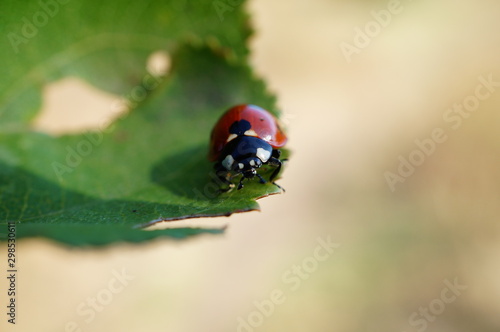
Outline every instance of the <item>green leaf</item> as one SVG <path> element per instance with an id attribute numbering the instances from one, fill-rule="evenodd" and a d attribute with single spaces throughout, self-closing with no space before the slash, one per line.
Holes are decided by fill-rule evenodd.
<path id="1" fill-rule="evenodd" d="M 0 84 L 0 222 L 0 237 L 5 238 L 7 221 L 16 221 L 18 237 L 43 236 L 72 245 L 105 244 L 117 241 L 143 241 L 159 236 L 181 238 L 205 232 L 218 234 L 219 230 L 170 229 L 144 232 L 141 227 L 160 221 L 207 216 L 219 216 L 259 209 L 255 199 L 279 192 L 272 184 L 248 183 L 243 190 L 220 194 L 211 174 L 212 166 L 206 158 L 210 130 L 217 119 L 228 107 L 241 103 L 253 103 L 274 111 L 275 98 L 267 93 L 264 83 L 255 78 L 247 63 L 245 42 L 250 33 L 241 5 L 226 13 L 222 20 L 212 1 L 193 2 L 177 0 L 162 4 L 152 1 L 128 3 L 74 0 L 64 5 L 49 1 L 58 11 L 27 42 L 13 47 L 9 41 L 1 47 L 0 58 L 3 62 Z M 42 88 L 46 83 L 69 75 L 78 76 L 103 89 L 124 95 L 135 89 L 145 93 L 139 100 L 129 99 L 130 110 L 109 128 L 81 134 L 56 137 L 30 130 L 30 121 L 40 108 Z M 22 17 L 45 9 L 37 5 L 11 1 L 5 5 L 14 14 L 4 18 L 8 22 L 1 29 L 4 36 L 13 31 L 22 35 Z M 168 52 L 172 59 L 172 69 L 166 77 L 153 77 L 144 70 L 147 56 L 159 49 Z"/>

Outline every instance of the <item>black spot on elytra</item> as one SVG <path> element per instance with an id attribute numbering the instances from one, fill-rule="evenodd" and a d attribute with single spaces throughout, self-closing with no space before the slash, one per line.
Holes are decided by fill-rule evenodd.
<path id="1" fill-rule="evenodd" d="M 232 134 L 237 134 L 235 135 L 240 136 L 244 135 L 245 132 L 251 128 L 251 123 L 246 120 L 239 120 L 241 121 L 236 121 L 230 126 L 229 131 Z"/>

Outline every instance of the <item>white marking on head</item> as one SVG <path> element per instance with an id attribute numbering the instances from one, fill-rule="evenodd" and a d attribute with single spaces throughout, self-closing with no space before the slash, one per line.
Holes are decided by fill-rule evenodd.
<path id="1" fill-rule="evenodd" d="M 266 162 L 268 161 L 271 155 L 271 152 L 266 150 L 262 148 L 257 148 L 256 155 L 261 161 L 265 163 Z"/>
<path id="2" fill-rule="evenodd" d="M 228 170 L 231 170 L 231 168 L 234 162 L 234 158 L 230 154 L 226 156 L 221 163 L 223 167 L 224 167 Z"/>
<path id="3" fill-rule="evenodd" d="M 245 130 L 244 135 L 249 136 L 258 137 L 258 134 L 252 129 L 250 129 L 246 131 Z"/>
<path id="4" fill-rule="evenodd" d="M 251 166 L 255 166 L 255 162 L 252 158 L 249 162 L 249 163 Z"/>
<path id="5" fill-rule="evenodd" d="M 244 164 L 243 163 L 239 163 L 238 165 L 239 169 L 243 169 L 244 168 Z"/>
<path id="6" fill-rule="evenodd" d="M 226 143 L 232 140 L 238 136 L 235 134 L 230 134 L 227 139 L 226 142 Z"/>

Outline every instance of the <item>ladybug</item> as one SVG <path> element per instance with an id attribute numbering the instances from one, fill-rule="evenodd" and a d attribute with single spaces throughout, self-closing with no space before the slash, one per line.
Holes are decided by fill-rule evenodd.
<path id="1" fill-rule="evenodd" d="M 280 127 L 276 118 L 263 108 L 248 104 L 241 104 L 233 107 L 223 114 L 212 130 L 208 157 L 210 161 L 215 162 L 214 168 L 217 176 L 223 183 L 229 186 L 226 190 L 221 189 L 221 191 L 230 191 L 235 185 L 230 181 L 234 176 L 242 175 L 238 185 L 238 190 L 243 188 L 243 180 L 258 177 L 263 184 L 268 182 L 256 171 L 263 165 L 268 165 L 276 167 L 270 177 L 269 181 L 276 186 L 284 191 L 280 186 L 273 181 L 279 173 L 282 165 L 279 148 L 283 147 L 288 139 Z"/>

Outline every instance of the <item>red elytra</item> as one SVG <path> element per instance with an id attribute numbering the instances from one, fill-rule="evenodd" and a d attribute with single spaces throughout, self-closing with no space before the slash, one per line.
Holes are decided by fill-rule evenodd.
<path id="1" fill-rule="evenodd" d="M 250 131 L 244 135 L 257 137 L 267 142 L 274 148 L 282 148 L 286 143 L 288 139 L 280 127 L 276 118 L 271 113 L 260 107 L 248 104 L 241 104 L 233 107 L 223 114 L 214 127 L 211 134 L 209 153 L 208 157 L 210 161 L 216 161 L 219 157 L 231 134 L 229 129 L 234 122 L 242 120 L 248 121 L 251 126 Z"/>

